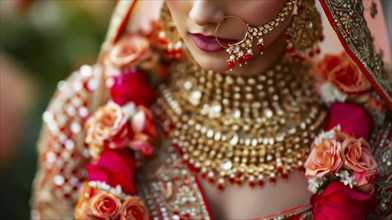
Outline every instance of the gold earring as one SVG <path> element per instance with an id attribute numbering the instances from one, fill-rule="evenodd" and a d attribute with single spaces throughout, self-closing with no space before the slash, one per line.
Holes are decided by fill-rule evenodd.
<path id="1" fill-rule="evenodd" d="M 161 30 L 159 31 L 158 38 L 158 42 L 161 47 L 169 57 L 170 58 L 179 58 L 183 56 L 183 42 L 177 30 L 175 25 L 168 7 L 167 4 L 164 3 L 161 10 L 160 16 L 160 20 Z"/>
<path id="2" fill-rule="evenodd" d="M 218 30 L 222 23 L 217 24 L 215 31 L 215 36 L 216 40 L 229 54 L 229 58 L 227 61 L 228 67 L 232 70 L 237 62 L 240 67 L 245 64 L 253 58 L 253 53 L 252 49 L 254 40 L 256 40 L 257 51 L 262 55 L 264 51 L 264 41 L 263 37 L 284 21 L 285 19 L 290 13 L 293 10 L 297 0 L 287 0 L 285 5 L 277 15 L 271 20 L 264 24 L 260 25 L 256 27 L 250 25 L 237 16 L 228 16 L 224 17 L 224 21 L 229 18 L 234 18 L 240 20 L 244 25 L 246 30 L 244 38 L 240 41 L 236 43 L 232 44 L 224 45 L 219 41 L 218 34 Z"/>
<path id="3" fill-rule="evenodd" d="M 312 57 L 316 54 L 321 52 L 318 46 L 318 42 L 323 40 L 322 29 L 322 25 L 321 16 L 317 9 L 315 5 L 315 0 L 303 0 L 298 3 L 297 8 L 297 14 L 293 18 L 291 26 L 287 29 L 285 37 L 287 44 L 286 52 L 299 61 L 305 61 L 307 58 Z"/>

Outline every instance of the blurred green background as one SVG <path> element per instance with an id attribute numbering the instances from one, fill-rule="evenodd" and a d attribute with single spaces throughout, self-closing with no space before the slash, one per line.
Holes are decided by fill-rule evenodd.
<path id="1" fill-rule="evenodd" d="M 99 51 L 100 45 L 103 42 L 112 11 L 115 5 L 116 0 L 0 0 L 0 43 L 1 47 L 0 52 L 0 92 L 1 126 L 0 135 L 0 219 L 30 219 L 29 201 L 31 190 L 31 184 L 36 169 L 37 159 L 36 145 L 42 121 L 42 114 L 55 90 L 57 82 L 66 78 L 72 71 L 76 70 L 83 64 L 93 64 Z"/>

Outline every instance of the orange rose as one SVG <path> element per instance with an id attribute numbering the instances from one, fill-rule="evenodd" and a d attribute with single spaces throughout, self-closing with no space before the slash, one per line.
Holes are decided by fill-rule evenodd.
<path id="1" fill-rule="evenodd" d="M 128 197 L 123 203 L 121 209 L 121 213 L 120 220 L 148 220 L 149 216 L 147 211 L 142 200 L 140 198 L 136 197 Z"/>
<path id="2" fill-rule="evenodd" d="M 104 57 L 103 64 L 107 67 L 110 74 L 116 74 L 120 73 L 120 71 L 136 65 L 145 59 L 150 55 L 150 45 L 148 39 L 141 36 L 131 35 L 127 35 L 122 37 L 119 42 L 114 45 L 107 53 Z"/>
<path id="3" fill-rule="evenodd" d="M 110 102 L 104 106 L 100 107 L 94 114 L 86 123 L 87 132 L 86 143 L 90 145 L 93 151 L 94 155 L 98 152 L 97 147 L 101 149 L 105 141 L 109 141 L 109 147 L 113 148 L 120 147 L 125 147 L 128 141 L 129 125 L 128 126 L 129 117 L 128 113 L 124 111 L 120 106 L 113 102 Z"/>
<path id="4" fill-rule="evenodd" d="M 118 196 L 108 192 L 103 193 L 97 194 L 92 197 L 90 201 L 90 208 L 94 216 L 95 216 L 99 218 L 113 218 L 111 219 L 117 218 L 121 207 L 121 202 Z"/>
<path id="5" fill-rule="evenodd" d="M 326 80 L 332 83 L 342 92 L 348 95 L 352 99 L 359 102 L 365 102 L 369 99 L 371 86 L 370 82 L 366 78 L 359 68 L 351 59 L 348 54 L 344 53 L 339 56 L 330 55 L 326 55 L 324 59 L 321 63 L 317 65 L 315 72 L 320 76 Z"/>
<path id="6" fill-rule="evenodd" d="M 336 140 L 329 140 L 323 139 L 319 145 L 313 144 L 311 152 L 305 164 L 306 171 L 305 175 L 308 177 L 315 177 L 320 178 L 326 175 L 334 173 L 338 171 L 342 165 L 343 161 L 340 155 L 341 143 Z"/>
<path id="7" fill-rule="evenodd" d="M 369 93 L 371 86 L 369 82 L 356 65 L 350 61 L 344 61 L 332 72 L 328 76 L 328 81 L 332 82 L 338 89 L 347 94 L 350 98 L 355 99 L 362 102 L 367 100 L 369 96 Z"/>
<path id="8" fill-rule="evenodd" d="M 346 169 L 350 169 L 356 172 L 361 172 L 366 171 L 375 172 L 377 168 L 377 165 L 371 153 L 370 147 L 366 140 L 362 139 L 364 138 L 357 139 L 353 137 L 346 135 L 345 139 L 342 143 L 342 151 L 344 159 L 344 166 Z"/>

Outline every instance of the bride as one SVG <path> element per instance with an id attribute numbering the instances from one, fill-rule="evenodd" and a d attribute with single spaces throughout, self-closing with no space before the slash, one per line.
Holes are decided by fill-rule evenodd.
<path id="1" fill-rule="evenodd" d="M 389 111 L 392 104 L 392 78 L 384 66 L 390 55 L 387 39 L 372 38 L 363 14 L 370 14 L 381 27 L 384 23 L 380 2 L 362 5 L 361 1 L 322 0 L 317 7 L 314 0 L 246 1 L 127 1 L 119 1 L 97 64 L 83 66 L 68 79 L 58 84 L 58 90 L 43 117 L 45 122 L 39 143 L 40 167 L 34 182 L 32 218 L 124 219 L 276 219 L 363 219 L 367 216 L 390 217 L 391 142 L 392 124 Z M 379 27 L 378 34 L 385 35 L 385 28 Z M 383 56 L 379 56 L 380 44 Z"/>

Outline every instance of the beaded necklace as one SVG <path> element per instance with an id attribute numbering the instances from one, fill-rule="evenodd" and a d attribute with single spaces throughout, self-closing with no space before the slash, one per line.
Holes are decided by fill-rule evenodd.
<path id="1" fill-rule="evenodd" d="M 204 70 L 196 64 L 189 62 L 182 62 L 173 66 L 171 80 L 159 88 L 160 96 L 157 101 L 157 114 L 166 119 L 162 121 L 163 126 L 174 146 L 193 170 L 217 185 L 218 189 L 223 190 L 227 183 L 234 183 L 240 185 L 246 181 L 252 187 L 258 185 L 262 186 L 267 178 L 273 184 L 277 177 L 287 178 L 289 173 L 297 169 L 303 170 L 303 163 L 309 152 L 309 146 L 313 138 L 317 135 L 326 115 L 317 95 L 313 90 L 312 79 L 307 72 L 308 68 L 286 57 L 284 61 L 271 68 L 263 74 L 251 77 L 231 76 Z"/>

